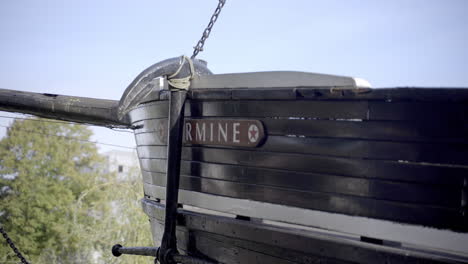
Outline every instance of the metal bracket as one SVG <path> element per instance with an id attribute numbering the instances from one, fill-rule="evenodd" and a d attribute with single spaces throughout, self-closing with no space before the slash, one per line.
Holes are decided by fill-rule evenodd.
<path id="1" fill-rule="evenodd" d="M 124 247 L 119 244 L 117 244 L 112 247 L 112 253 L 115 257 L 119 257 L 123 254 L 137 255 L 144 256 L 150 256 L 157 257 L 159 252 L 159 248 L 157 247 Z"/>
<path id="2" fill-rule="evenodd" d="M 172 263 L 197 264 L 215 264 L 217 263 L 208 261 L 198 258 L 190 256 L 186 256 L 174 253 L 172 250 L 169 250 L 164 253 L 161 253 L 160 248 L 156 247 L 124 247 L 119 244 L 117 244 L 112 247 L 112 253 L 115 257 L 119 257 L 124 254 L 132 255 L 149 256 L 156 257 L 155 262 L 156 264 L 160 259 L 162 264 L 164 262 L 158 257 L 162 254 L 164 255 L 164 259 Z"/>

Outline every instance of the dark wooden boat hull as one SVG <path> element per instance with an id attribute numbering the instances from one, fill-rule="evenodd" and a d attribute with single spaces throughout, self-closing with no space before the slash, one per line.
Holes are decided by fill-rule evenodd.
<path id="1" fill-rule="evenodd" d="M 468 171 L 468 92 L 462 89 L 378 89 L 374 90 L 302 88 L 264 89 L 224 89 L 194 90 L 190 92 L 185 113 L 186 119 L 199 120 L 239 119 L 258 120 L 264 125 L 266 136 L 264 143 L 257 148 L 187 144 L 183 146 L 179 201 L 184 204 L 228 214 L 323 228 L 359 235 L 362 230 L 354 232 L 332 224 L 316 224 L 315 212 L 371 219 L 405 225 L 393 226 L 401 234 L 409 226 L 423 226 L 450 231 L 453 235 L 467 239 L 462 234 L 468 230 L 466 210 Z M 290 248 L 285 244 L 293 243 L 294 239 L 276 245 L 267 235 L 248 238 L 216 231 L 208 231 L 209 227 L 191 230 L 185 221 L 179 229 L 178 238 L 186 244 L 180 248 L 191 254 L 200 253 L 218 261 L 229 263 L 286 262 L 310 263 L 308 261 L 376 263 L 373 257 L 363 260 L 371 252 L 403 262 L 413 262 L 412 257 L 433 261 L 448 261 L 441 252 L 434 255 L 392 247 L 369 245 L 359 241 L 336 239 L 337 246 L 345 250 L 350 243 L 364 253 L 348 254 L 341 259 L 336 255 L 319 254 L 308 249 Z M 157 217 L 161 209 L 155 202 L 165 198 L 165 187 L 168 101 L 163 93 L 157 100 L 143 103 L 129 113 L 135 132 L 145 189 L 145 211 L 152 219 L 152 230 L 156 234 L 162 218 Z M 365 234 L 373 238 L 393 240 L 404 243 L 413 243 L 418 241 L 399 234 L 389 234 L 384 230 L 375 230 Z M 227 219 L 217 216 L 186 212 L 191 218 L 208 222 L 225 220 L 236 226 L 240 220 Z M 266 224 L 240 223 L 255 226 L 256 230 L 272 230 Z M 276 228 L 278 232 L 297 236 L 297 230 Z M 271 250 L 298 252 L 297 255 L 273 254 Z M 305 239 L 310 236 L 324 244 L 320 235 L 302 233 Z M 437 237 L 442 231 L 431 229 L 432 238 Z M 434 246 L 432 242 L 422 241 L 422 246 Z M 258 252 L 265 244 L 269 253 Z M 198 242 L 194 248 L 190 246 L 194 239 Z M 463 251 L 463 245 L 454 251 Z"/>
<path id="2" fill-rule="evenodd" d="M 412 263 L 459 263 L 468 261 L 468 107 L 468 89 L 435 89 L 411 88 L 377 89 L 338 87 L 309 87 L 303 85 L 291 88 L 215 88 L 189 90 L 184 116 L 191 122 L 221 120 L 249 120 L 262 123 L 265 137 L 257 147 L 208 144 L 184 144 L 182 155 L 179 201 L 185 208 L 180 210 L 177 233 L 179 250 L 184 253 L 225 263 Z M 168 98 L 166 91 L 153 91 L 122 119 L 118 118 L 118 101 L 29 93 L 0 89 L 1 109 L 72 121 L 111 126 L 134 128 L 144 184 L 143 209 L 150 219 L 155 245 L 159 246 L 162 233 L 166 178 Z M 212 75 L 196 80 L 199 86 L 216 84 L 225 77 Z"/>

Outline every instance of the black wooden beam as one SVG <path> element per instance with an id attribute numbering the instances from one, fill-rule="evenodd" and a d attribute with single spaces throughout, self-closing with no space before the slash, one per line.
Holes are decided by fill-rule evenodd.
<path id="1" fill-rule="evenodd" d="M 277 170 L 242 167 L 238 166 L 185 161 L 182 163 L 181 174 L 185 176 L 196 177 L 209 180 L 216 180 L 270 187 L 276 187 L 298 191 L 306 191 L 349 195 L 372 198 L 391 201 L 399 201 L 417 204 L 424 204 L 448 207 L 451 208 L 459 208 L 461 204 L 462 194 L 462 185 L 456 186 L 420 184 L 414 183 L 387 181 L 311 173 L 290 172 L 283 170 Z M 144 180 L 149 183 L 164 186 L 162 181 L 166 178 L 164 172 L 153 172 L 142 170 Z M 147 165 L 147 160 L 143 160 L 142 164 L 145 168 Z"/>
<path id="2" fill-rule="evenodd" d="M 328 175 L 347 176 L 362 178 L 377 179 L 402 182 L 412 182 L 443 185 L 453 185 L 460 186 L 464 185 L 468 176 L 468 168 L 465 166 L 437 165 L 392 161 L 355 159 L 309 155 L 290 154 L 246 151 L 240 150 L 193 147 L 183 147 L 183 159 L 187 161 L 202 162 L 217 164 L 224 166 L 236 165 L 244 169 L 251 168 L 243 173 L 259 170 L 263 173 L 270 169 L 276 169 L 291 173 L 298 172 L 323 173 Z M 139 157 L 143 162 L 152 168 L 162 168 L 166 157 L 166 146 L 140 146 L 137 148 Z M 149 171 L 162 172 L 161 170 L 153 169 L 146 169 Z"/>
<path id="3" fill-rule="evenodd" d="M 282 188 L 270 187 L 259 185 L 245 184 L 195 177 L 191 177 L 181 176 L 179 188 L 190 191 L 234 198 L 251 200 L 301 208 L 357 216 L 367 217 L 434 227 L 446 229 L 450 229 L 462 232 L 467 232 L 468 230 L 465 219 L 458 208 L 453 209 L 412 203 L 396 202 L 354 196 L 324 193 L 300 191 Z M 150 195 L 153 193 L 152 186 L 165 186 L 161 181 L 158 185 L 144 184 L 145 193 Z"/>
<path id="4" fill-rule="evenodd" d="M 178 201 L 178 196 L 180 176 L 180 167 L 182 143 L 182 138 L 184 118 L 183 114 L 186 96 L 186 91 L 171 91 L 171 96 L 169 108 L 170 109 L 168 133 L 167 163 L 166 166 L 167 176 L 165 225 L 159 254 L 159 258 L 162 264 L 175 263 L 170 260 L 170 255 L 177 254 L 176 225 Z"/>
<path id="5" fill-rule="evenodd" d="M 117 108 L 120 101 L 112 100 L 98 99 L 82 97 L 68 96 L 53 94 L 27 92 L 3 89 L 0 89 L 0 111 L 15 112 L 53 119 L 111 127 L 116 127 L 127 128 L 131 126 L 129 119 L 125 116 L 121 121 L 117 117 Z"/>
<path id="6" fill-rule="evenodd" d="M 199 117 L 226 117 L 261 118 L 265 117 L 274 118 L 289 118 L 351 120 L 396 121 L 421 121 L 440 122 L 441 119 L 445 122 L 465 122 L 468 111 L 468 106 L 466 102 L 402 102 L 342 100 L 329 101 L 309 100 L 231 100 L 209 101 L 196 101 L 192 100 L 187 103 L 184 115 L 196 118 Z M 132 122 L 134 122 L 146 119 L 167 117 L 167 111 L 161 111 L 161 108 L 167 108 L 167 101 L 159 101 L 152 103 L 144 104 L 132 111 Z"/>
<path id="7" fill-rule="evenodd" d="M 440 120 L 436 122 L 408 121 L 361 121 L 318 120 L 308 119 L 268 118 L 255 118 L 263 123 L 267 130 L 268 135 L 279 136 L 293 135 L 309 137 L 355 139 L 375 140 L 397 142 L 429 142 L 468 143 L 468 130 L 463 123 L 456 123 L 444 122 Z M 154 135 L 162 142 L 166 137 L 167 118 L 158 118 L 136 121 L 133 126 L 138 127 L 134 134 L 139 134 L 153 132 L 158 132 Z M 189 116 L 186 120 L 191 120 Z"/>
<path id="8" fill-rule="evenodd" d="M 468 165 L 468 143 L 430 143 L 408 142 L 377 141 L 353 139 L 327 138 L 316 138 L 292 136 L 269 136 L 265 143 L 261 147 L 255 148 L 247 148 L 237 147 L 236 149 L 254 152 L 292 153 L 351 158 L 361 158 L 368 159 L 419 162 L 423 162 L 439 164 Z M 160 137 L 155 133 L 142 133 L 136 135 L 137 146 L 157 146 L 166 145 L 166 137 Z M 234 147 L 226 146 L 220 146 L 220 148 L 232 149 Z M 202 145 L 191 145 L 194 147 L 199 147 Z"/>

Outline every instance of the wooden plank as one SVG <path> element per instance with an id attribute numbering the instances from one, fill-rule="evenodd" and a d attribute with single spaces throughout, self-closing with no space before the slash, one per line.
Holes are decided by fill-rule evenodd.
<path id="1" fill-rule="evenodd" d="M 311 227 L 316 227 L 325 230 L 332 230 L 348 234 L 392 241 L 396 241 L 431 248 L 437 248 L 449 251 L 467 252 L 468 248 L 468 238 L 465 233 L 425 227 L 416 225 L 403 225 L 398 222 L 382 220 L 364 217 L 359 217 L 313 210 L 255 201 L 214 195 L 184 190 L 180 190 L 180 202 L 185 205 L 208 209 L 210 210 L 206 213 L 221 212 L 222 216 L 232 217 L 232 215 L 237 215 L 248 216 L 259 219 L 264 219 L 294 224 Z M 146 193 L 146 198 L 153 200 L 165 196 L 165 187 L 153 186 L 149 185 L 144 188 Z M 450 243 L 450 241 L 458 241 L 459 243 Z"/>
<path id="2" fill-rule="evenodd" d="M 336 99 L 357 100 L 393 101 L 409 101 L 432 102 L 459 102 L 466 103 L 468 100 L 468 89 L 464 88 L 443 88 L 421 87 L 397 87 L 395 88 L 382 88 L 362 90 L 358 89 L 325 89 L 299 88 L 295 89 L 298 95 L 297 97 L 318 100 L 332 100 Z"/>
<path id="3" fill-rule="evenodd" d="M 137 107 L 136 108 L 131 110 L 128 115 L 129 115 L 131 122 L 133 123 L 137 122 L 141 120 L 159 118 L 166 118 L 168 117 L 168 113 L 169 105 L 168 101 L 157 101 L 153 102 L 142 104 Z"/>
<path id="4" fill-rule="evenodd" d="M 422 177 L 433 178 L 434 176 L 440 177 L 441 173 L 448 173 L 449 177 L 466 177 L 467 167 L 439 166 L 424 164 L 418 164 L 403 162 L 354 159 L 328 157 L 298 154 L 287 154 L 267 152 L 257 152 L 238 150 L 219 149 L 194 147 L 188 148 L 183 148 L 183 160 L 189 160 L 200 161 L 266 168 L 291 170 L 292 171 L 298 171 L 323 173 L 361 177 L 371 177 L 387 179 L 399 179 L 403 181 Z"/>
<path id="5" fill-rule="evenodd" d="M 245 184 L 202 178 L 181 176 L 180 183 L 180 189 L 203 193 L 243 199 L 270 203 L 320 211 L 381 219 L 440 228 L 447 228 L 462 231 L 466 231 L 467 227 L 463 217 L 459 209 L 452 209 L 415 204 L 395 202 L 352 196 L 333 194 L 310 192 L 295 191 L 287 189 L 257 185 Z M 157 186 L 145 183 L 145 191 L 151 189 L 151 186 Z M 163 181 L 159 178 L 158 186 L 164 186 Z"/>
<path id="6" fill-rule="evenodd" d="M 306 117 L 333 119 L 337 118 L 354 119 L 358 118 L 365 119 L 367 115 L 367 102 L 352 102 L 342 101 L 333 102 L 291 101 L 208 101 L 206 102 L 194 101 L 187 103 L 185 115 L 193 117 L 215 116 L 236 117 Z M 148 119 L 156 118 L 167 117 L 167 100 L 142 105 L 130 112 L 132 122 Z"/>
<path id="7" fill-rule="evenodd" d="M 448 120 L 454 122 L 466 122 L 466 117 L 468 113 L 468 108 L 467 104 L 462 104 L 439 102 L 433 102 L 429 103 L 423 102 L 369 102 L 369 113 L 368 120 L 393 120 L 416 121 L 424 120 L 429 122 L 432 120 Z"/>
<path id="8" fill-rule="evenodd" d="M 366 101 L 360 102 L 338 101 L 329 102 L 325 101 L 271 101 L 265 100 L 263 101 L 208 101 L 206 102 L 192 101 L 187 108 L 186 113 L 187 116 L 196 117 L 218 116 L 233 117 L 305 117 L 331 119 L 366 119 L 368 106 Z"/>
<path id="9" fill-rule="evenodd" d="M 331 87 L 286 87 L 282 88 L 243 88 L 230 89 L 226 88 L 220 89 L 195 89 L 190 91 L 191 99 L 209 99 L 213 100 L 228 99 L 244 99 L 257 100 L 261 98 L 275 99 L 279 100 L 300 99 L 325 100 L 376 100 L 385 101 L 389 100 L 396 101 L 411 101 L 434 102 L 446 101 L 447 102 L 468 102 L 468 89 L 464 88 L 401 87 L 393 88 L 380 88 L 376 89 L 345 87 L 341 88 Z"/>
<path id="10" fill-rule="evenodd" d="M 454 184 L 461 185 L 468 176 L 467 167 L 446 166 L 387 161 L 371 160 L 351 159 L 293 154 L 283 154 L 263 152 L 255 152 L 239 150 L 206 148 L 193 147 L 189 148 L 183 148 L 183 160 L 236 165 L 261 168 L 286 170 L 300 172 L 324 173 L 335 175 L 350 176 L 368 178 L 387 179 L 394 181 L 422 182 L 431 183 Z M 137 147 L 141 158 L 164 158 L 162 155 L 158 157 L 157 153 L 163 154 L 163 148 L 145 147 Z"/>
<path id="11" fill-rule="evenodd" d="M 461 260 L 459 256 L 439 254 L 435 252 L 421 252 L 366 243 L 335 235 L 283 227 L 276 227 L 223 217 L 192 212 L 179 209 L 179 213 L 182 219 L 183 227 L 195 237 L 203 237 L 236 247 L 248 249 L 253 249 L 257 252 L 274 256 L 282 256 L 299 263 L 311 263 L 319 258 L 323 261 L 329 260 L 359 263 L 456 263 Z M 149 216 L 154 215 L 156 211 L 164 210 L 163 205 L 147 200 L 143 200 L 143 209 Z M 221 249 L 214 256 L 223 256 Z M 209 248 L 213 250 L 218 249 L 214 244 Z"/>
<path id="12" fill-rule="evenodd" d="M 255 263 L 259 264 L 268 263 L 283 263 L 287 264 L 294 263 L 302 263 L 289 260 L 284 256 L 274 254 L 276 251 L 259 252 L 258 248 L 247 248 L 242 245 L 239 246 L 229 242 L 226 237 L 220 239 L 220 237 L 206 232 L 190 230 L 182 226 L 178 226 L 177 230 L 178 250 L 184 252 L 189 252 L 189 254 L 207 260 L 215 261 L 228 264 L 229 263 L 241 264 L 246 263 Z M 298 257 L 307 257 L 307 255 L 299 252 Z M 260 247 L 262 244 L 254 243 Z M 315 258 L 319 260 L 324 258 Z M 340 264 L 344 262 L 336 262 Z"/>
<path id="13" fill-rule="evenodd" d="M 357 97 L 376 100 L 380 100 L 405 101 L 435 102 L 455 102 L 468 103 L 468 89 L 463 87 L 457 88 L 456 87 L 450 88 L 419 87 L 397 87 L 393 88 L 384 88 L 372 89 L 370 93 L 361 94 Z"/>
<path id="14" fill-rule="evenodd" d="M 246 263 L 259 264 L 269 263 L 288 264 L 298 263 L 280 257 L 272 256 L 271 255 L 258 252 L 255 248 L 238 247 L 224 241 L 223 239 L 215 239 L 206 232 L 194 231 L 196 232 L 192 232 L 192 240 L 197 250 L 207 256 L 214 258 L 222 263 L 231 264 L 242 264 Z"/>
<path id="15" fill-rule="evenodd" d="M 256 148 L 234 147 L 238 149 L 248 150 L 253 152 L 264 151 L 276 153 L 289 153 L 310 154 L 324 156 L 359 158 L 385 160 L 437 163 L 440 164 L 468 165 L 468 144 L 456 143 L 445 143 L 393 142 L 349 139 L 319 138 L 315 138 L 291 136 L 268 136 L 264 144 Z M 161 132 L 135 134 L 135 138 L 138 146 L 166 145 L 167 141 L 162 129 Z M 214 146 L 212 147 L 231 148 L 230 146 Z"/>
<path id="16" fill-rule="evenodd" d="M 468 140 L 468 128 L 462 123 L 453 123 L 413 121 L 409 122 L 399 121 L 343 121 L 331 120 L 267 119 L 261 119 L 267 129 L 269 135 L 300 135 L 313 137 L 336 138 L 345 138 L 368 139 L 391 141 L 412 141 L 435 142 L 462 142 L 466 143 Z"/>
<path id="17" fill-rule="evenodd" d="M 261 255 L 253 260 L 260 264 L 267 263 L 290 263 L 302 263 L 306 264 L 315 263 L 342 264 L 347 263 L 352 263 L 345 260 L 338 260 L 332 255 L 327 255 L 323 254 L 319 256 L 306 253 L 291 249 L 287 249 L 277 246 L 268 245 L 263 243 L 258 243 L 246 240 L 243 240 L 221 235 L 200 231 L 191 231 L 195 240 L 200 240 L 204 239 L 213 241 L 210 248 L 216 248 L 216 244 L 219 243 L 230 245 L 233 247 L 255 252 Z M 238 259 L 240 264 L 247 263 L 253 263 L 243 257 L 241 258 L 231 258 L 235 260 Z M 269 261 L 272 257 L 274 261 Z"/>
<path id="18" fill-rule="evenodd" d="M 149 218 L 151 229 L 151 233 L 153 241 L 155 246 L 159 247 L 161 243 L 164 230 L 164 220 L 158 220 L 159 218 L 164 219 L 164 215 L 157 218 L 150 216 Z M 164 214 L 164 211 L 155 210 L 151 211 L 156 214 Z"/>
<path id="19" fill-rule="evenodd" d="M 262 98 L 269 99 L 283 100 L 298 99 L 325 100 L 357 100 L 394 101 L 409 101 L 432 102 L 468 102 L 468 88 L 448 88 L 414 87 L 380 88 L 376 89 L 362 88 L 309 87 L 286 87 L 284 88 L 261 88 L 229 89 L 225 88 L 221 89 L 195 89 L 190 91 L 191 99 L 206 99 L 215 100 L 232 99 L 257 100 Z"/>
<path id="20" fill-rule="evenodd" d="M 137 153 L 140 160 L 144 158 L 167 159 L 167 146 L 139 146 L 141 147 L 137 147 Z"/>
<path id="21" fill-rule="evenodd" d="M 248 88 L 246 89 L 232 89 L 231 92 L 232 98 L 230 99 L 237 100 L 246 100 L 244 99 L 250 100 L 254 99 L 255 100 L 290 100 L 303 99 L 297 97 L 297 94 L 295 90 L 290 88 L 263 89 L 261 88 Z"/>
<path id="22" fill-rule="evenodd" d="M 351 195 L 393 201 L 398 201 L 442 206 L 456 208 L 461 207 L 462 191 L 462 186 L 433 185 L 396 182 L 348 177 L 331 175 L 308 173 L 291 172 L 282 170 L 277 170 L 241 167 L 239 166 L 183 161 L 181 168 L 181 175 L 221 180 L 226 181 L 258 185 L 303 191 L 307 191 L 340 194 Z M 164 167 L 157 167 L 158 171 L 149 171 L 150 167 L 155 168 L 149 164 L 145 159 L 142 165 L 143 180 L 148 183 L 159 185 L 160 180 L 164 181 L 165 177 Z"/>
<path id="23" fill-rule="evenodd" d="M 331 138 L 339 138 L 370 139 L 388 141 L 398 141 L 435 142 L 468 143 L 468 127 L 463 123 L 455 123 L 415 122 L 393 121 L 349 121 L 298 119 L 258 118 L 265 126 L 269 135 L 279 136 L 292 135 L 312 137 Z M 167 119 L 149 119 L 138 121 L 132 125 L 138 128 L 133 131 L 137 134 L 152 132 L 157 132 L 156 136 L 162 137 L 166 137 L 166 133 L 162 135 L 160 131 L 167 131 Z"/>
<path id="24" fill-rule="evenodd" d="M 189 93 L 189 98 L 193 100 L 208 100 L 212 99 L 221 100 L 228 100 L 232 99 L 232 89 L 205 89 L 199 88 L 201 89 L 193 89 L 189 90 L 188 95 Z"/>
<path id="25" fill-rule="evenodd" d="M 468 177 L 468 168 L 464 167 L 421 164 L 402 162 L 373 160 L 351 159 L 331 157 L 325 157 L 309 155 L 287 154 L 264 152 L 257 152 L 229 149 L 199 148 L 201 147 L 184 147 L 182 160 L 234 165 L 238 165 L 244 167 L 255 167 L 261 169 L 277 169 L 298 172 L 322 173 L 331 175 L 350 176 L 362 178 L 385 179 L 393 181 L 414 182 L 462 186 Z M 145 146 L 138 146 L 139 158 L 143 160 L 152 158 L 161 159 L 165 159 L 165 147 Z"/>
<path id="26" fill-rule="evenodd" d="M 134 128 L 135 127 L 134 131 L 135 135 L 141 134 L 144 133 L 154 133 L 154 137 L 157 137 L 157 140 L 167 142 L 167 118 L 162 118 L 158 119 L 150 119 L 138 121 L 133 123 Z"/>
<path id="27" fill-rule="evenodd" d="M 135 134 L 135 140 L 138 146 L 146 145 L 149 146 L 162 146 L 167 145 L 167 130 L 163 130 L 163 126 L 159 131 L 147 133 L 143 133 Z"/>
<path id="28" fill-rule="evenodd" d="M 165 159 L 140 159 L 140 164 L 142 168 L 146 168 L 151 171 L 157 171 L 166 173 L 167 167 L 167 160 Z"/>
<path id="29" fill-rule="evenodd" d="M 468 111 L 467 105 L 462 103 L 449 103 L 399 102 L 349 101 L 342 100 L 330 101 L 296 100 L 289 101 L 267 100 L 236 101 L 228 100 L 226 101 L 192 101 L 187 103 L 185 115 L 193 117 L 298 117 L 320 119 L 348 119 L 392 121 L 414 121 L 423 120 L 436 122 L 439 120 L 448 120 L 452 122 L 465 122 Z M 167 117 L 167 110 L 163 108 L 167 103 L 165 100 L 158 102 L 145 104 L 132 111 L 131 116 L 132 123 L 134 122 L 146 119 Z"/>
<path id="30" fill-rule="evenodd" d="M 262 151 L 288 153 L 310 154 L 328 156 L 359 158 L 385 160 L 398 160 L 444 164 L 459 164 L 464 165 L 468 164 L 468 144 L 454 143 L 424 143 L 390 142 L 365 140 L 343 139 L 319 138 L 291 137 L 275 136 L 269 136 L 265 144 L 251 151 Z"/>

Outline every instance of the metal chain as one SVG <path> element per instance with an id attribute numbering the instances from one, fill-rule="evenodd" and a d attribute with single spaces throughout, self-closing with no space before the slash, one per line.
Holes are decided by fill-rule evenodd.
<path id="1" fill-rule="evenodd" d="M 29 263 L 23 256 L 19 251 L 18 249 L 8 235 L 4 229 L 0 225 L 0 233 L 2 234 L 6 241 L 12 249 L 16 255 L 21 261 L 24 264 L 29 264 Z"/>
<path id="2" fill-rule="evenodd" d="M 201 39 L 198 42 L 194 48 L 193 54 L 190 59 L 194 59 L 197 56 L 200 51 L 203 51 L 203 47 L 206 40 L 209 36 L 214 25 L 214 24 L 218 18 L 219 14 L 220 14 L 221 10 L 225 4 L 226 0 L 219 0 L 219 1 L 218 5 L 213 14 L 208 25 L 203 32 Z"/>

